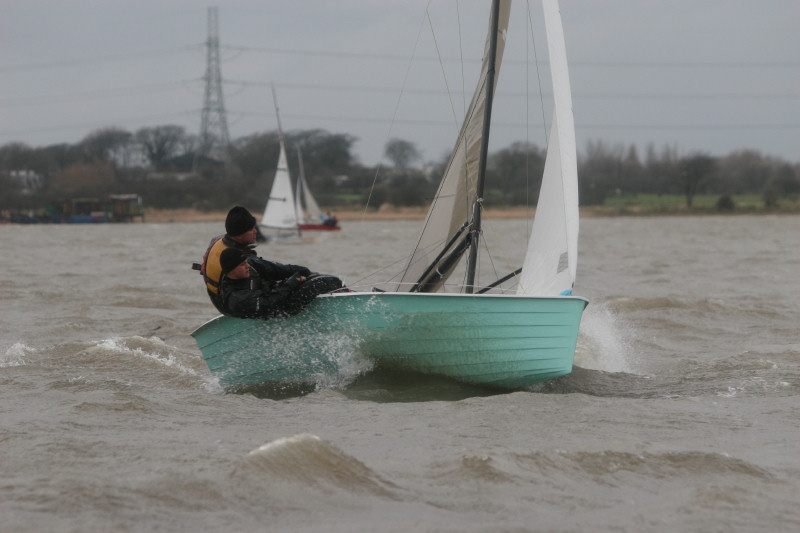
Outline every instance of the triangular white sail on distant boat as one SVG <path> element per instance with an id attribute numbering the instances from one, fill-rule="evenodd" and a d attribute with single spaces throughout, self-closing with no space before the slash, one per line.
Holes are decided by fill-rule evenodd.
<path id="1" fill-rule="evenodd" d="M 278 164 L 273 182 L 260 225 L 268 228 L 285 229 L 296 229 L 298 225 L 296 210 L 283 140 L 281 137 Z"/>
<path id="2" fill-rule="evenodd" d="M 281 230 L 298 230 L 298 218 L 288 165 L 284 137 L 280 121 L 277 99 L 274 87 L 272 89 L 278 126 L 279 142 L 279 158 L 273 182 L 260 223 L 262 227 Z"/>
<path id="3" fill-rule="evenodd" d="M 322 212 L 313 196 L 305 178 L 303 159 L 300 146 L 297 146 L 297 151 L 300 170 L 296 188 L 296 211 L 301 219 L 301 223 L 312 224 L 319 224 L 323 219 Z"/>

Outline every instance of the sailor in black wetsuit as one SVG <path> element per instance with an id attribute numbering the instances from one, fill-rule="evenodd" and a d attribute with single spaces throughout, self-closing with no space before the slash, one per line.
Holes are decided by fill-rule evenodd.
<path id="1" fill-rule="evenodd" d="M 259 233 L 255 217 L 245 208 L 241 206 L 232 207 L 226 217 L 225 224 L 226 234 L 218 236 L 212 239 L 204 256 L 200 269 L 206 285 L 208 295 L 213 305 L 221 312 L 225 312 L 221 297 L 220 282 L 223 273 L 220 264 L 220 254 L 227 248 L 235 248 L 256 258 L 256 253 L 253 248 L 258 240 Z"/>
<path id="2" fill-rule="evenodd" d="M 272 262 L 253 256 L 235 248 L 227 248 L 219 255 L 223 274 L 220 285 L 224 313 L 239 318 L 269 318 L 290 316 L 298 313 L 318 295 L 331 292 L 343 287 L 341 280 L 333 276 L 312 274 L 307 267 Z"/>

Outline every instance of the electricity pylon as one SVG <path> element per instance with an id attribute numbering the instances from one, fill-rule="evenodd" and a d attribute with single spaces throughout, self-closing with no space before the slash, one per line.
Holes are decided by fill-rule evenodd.
<path id="1" fill-rule="evenodd" d="M 230 140 L 223 98 L 222 81 L 220 65 L 218 22 L 217 7 L 208 7 L 208 38 L 206 43 L 207 57 L 205 80 L 205 90 L 201 121 L 201 128 L 198 147 L 193 164 L 195 171 L 205 157 L 227 162 L 230 154 Z"/>

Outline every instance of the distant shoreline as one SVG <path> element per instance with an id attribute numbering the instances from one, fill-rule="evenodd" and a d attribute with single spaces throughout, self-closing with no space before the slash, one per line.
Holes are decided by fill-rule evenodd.
<path id="1" fill-rule="evenodd" d="M 755 209 L 728 211 L 721 211 L 714 209 L 694 209 L 690 211 L 686 208 L 656 209 L 632 206 L 623 208 L 617 207 L 592 206 L 580 208 L 580 217 L 609 217 L 672 216 L 714 216 L 763 215 L 799 215 L 798 209 Z M 213 222 L 225 222 L 226 211 L 205 211 L 189 208 L 165 209 L 145 208 L 144 221 L 150 223 Z M 384 207 L 376 211 L 330 210 L 342 221 L 379 220 L 383 221 L 396 220 L 420 220 L 425 218 L 427 208 L 419 207 Z M 532 217 L 535 210 L 522 207 L 507 207 L 509 208 L 487 209 L 483 216 L 488 219 L 520 219 Z"/>

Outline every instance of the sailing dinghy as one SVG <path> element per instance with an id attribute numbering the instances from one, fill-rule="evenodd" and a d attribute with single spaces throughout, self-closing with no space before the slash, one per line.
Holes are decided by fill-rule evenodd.
<path id="1" fill-rule="evenodd" d="M 254 320 L 219 316 L 192 332 L 212 373 L 226 389 L 266 382 L 316 382 L 320 377 L 337 373 L 339 360 L 351 360 L 354 353 L 381 366 L 448 377 L 458 381 L 504 389 L 515 389 L 571 373 L 582 313 L 588 301 L 571 295 L 576 273 L 578 228 L 577 167 L 574 127 L 564 40 L 557 0 L 543 0 L 544 13 L 555 102 L 541 192 L 522 270 L 481 287 L 476 282 L 477 251 L 482 229 L 481 216 L 492 102 L 509 18 L 510 0 L 494 0 L 480 78 L 447 168 L 414 250 L 400 278 L 387 292 L 348 292 L 319 296 L 302 313 L 286 319 Z M 465 254 L 467 258 L 465 284 L 456 292 L 446 292 L 445 282 Z M 500 288 L 505 279 L 517 280 L 516 293 L 503 292 Z"/>
<path id="2" fill-rule="evenodd" d="M 304 231 L 308 230 L 319 231 L 338 231 L 342 229 L 338 224 L 338 219 L 330 215 L 324 215 L 321 210 L 308 185 L 305 176 L 302 154 L 300 146 L 297 146 L 297 150 L 300 172 L 297 180 L 295 200 L 296 202 L 296 212 L 300 218 L 299 223 L 300 229 Z"/>
<path id="3" fill-rule="evenodd" d="M 281 238 L 302 237 L 299 222 L 299 218 L 291 181 L 286 153 L 285 140 L 280 120 L 277 97 L 273 86 L 272 89 L 273 97 L 278 125 L 279 143 L 279 158 L 271 189 L 259 225 L 263 233 L 269 238 Z"/>

